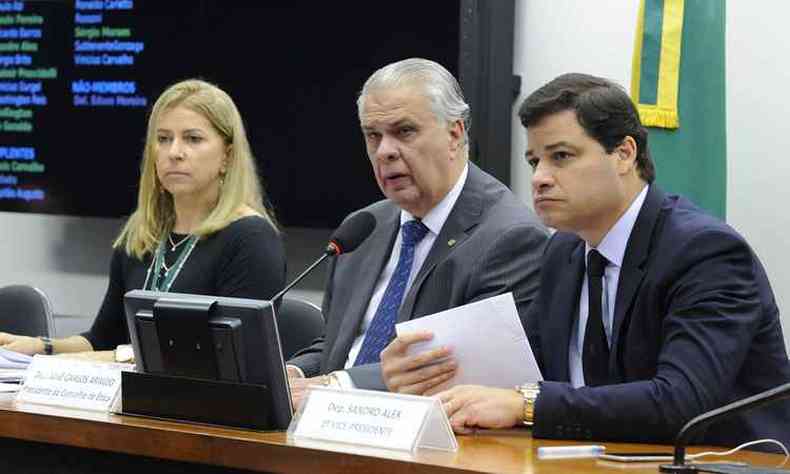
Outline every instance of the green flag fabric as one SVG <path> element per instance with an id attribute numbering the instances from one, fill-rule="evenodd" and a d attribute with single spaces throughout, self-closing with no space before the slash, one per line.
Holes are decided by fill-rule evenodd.
<path id="1" fill-rule="evenodd" d="M 667 191 L 684 195 L 713 214 L 724 219 L 726 210 L 726 163 L 725 70 L 725 0 L 642 0 L 635 44 L 631 90 L 632 98 L 638 105 L 643 123 L 649 127 L 649 145 L 657 170 L 657 182 Z"/>

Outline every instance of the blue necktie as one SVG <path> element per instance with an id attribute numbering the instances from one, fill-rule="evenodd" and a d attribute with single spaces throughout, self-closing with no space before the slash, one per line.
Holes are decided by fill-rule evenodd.
<path id="1" fill-rule="evenodd" d="M 413 263 L 416 245 L 424 238 L 429 229 L 420 221 L 410 220 L 401 226 L 402 238 L 399 260 L 396 267 L 370 325 L 367 330 L 362 347 L 355 361 L 355 366 L 380 362 L 380 353 L 395 336 L 395 324 L 411 271 Z"/>

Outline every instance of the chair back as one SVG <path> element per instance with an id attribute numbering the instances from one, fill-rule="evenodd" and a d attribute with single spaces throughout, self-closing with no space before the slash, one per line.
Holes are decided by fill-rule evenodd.
<path id="1" fill-rule="evenodd" d="M 50 303 L 44 292 L 35 287 L 27 285 L 11 285 L 0 288 L 0 331 L 20 335 L 54 337 L 54 324 L 52 311 Z"/>
<path id="2" fill-rule="evenodd" d="M 314 304 L 297 298 L 284 297 L 276 312 L 278 329 L 280 336 L 283 356 L 286 361 L 298 351 L 310 345 L 314 339 L 322 335 L 324 331 L 324 320 L 321 309 Z"/>

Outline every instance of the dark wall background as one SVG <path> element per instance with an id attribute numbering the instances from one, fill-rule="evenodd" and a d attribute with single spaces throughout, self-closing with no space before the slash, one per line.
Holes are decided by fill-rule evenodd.
<path id="1" fill-rule="evenodd" d="M 459 52 L 459 1 L 436 1 L 402 0 L 395 5 L 364 2 L 253 2 L 205 0 L 136 0 L 134 11 L 105 14 L 105 24 L 132 27 L 134 41 L 145 41 L 146 48 L 133 68 L 89 68 L 73 66 L 74 17 L 73 2 L 28 2 L 28 9 L 46 13 L 45 38 L 35 61 L 59 66 L 59 79 L 44 84 L 51 105 L 36 114 L 35 134 L 23 137 L 0 133 L 0 145 L 35 143 L 47 170 L 40 184 L 48 189 L 47 201 L 31 204 L 0 200 L 0 210 L 88 216 L 127 216 L 134 207 L 148 109 L 84 109 L 70 105 L 71 80 L 136 80 L 151 104 L 167 85 L 184 78 L 199 77 L 218 84 L 233 97 L 241 111 L 260 170 L 278 217 L 285 226 L 335 227 L 348 212 L 382 198 L 372 175 L 358 126 L 355 101 L 360 87 L 371 72 L 390 62 L 415 55 L 436 60 L 457 75 Z"/>

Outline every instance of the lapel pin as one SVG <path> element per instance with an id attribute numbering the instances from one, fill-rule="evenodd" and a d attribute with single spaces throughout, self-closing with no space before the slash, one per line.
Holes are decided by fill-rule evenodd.
<path id="1" fill-rule="evenodd" d="M 447 243 L 449 247 L 453 247 L 456 243 L 457 241 L 454 239 L 449 239 Z"/>

